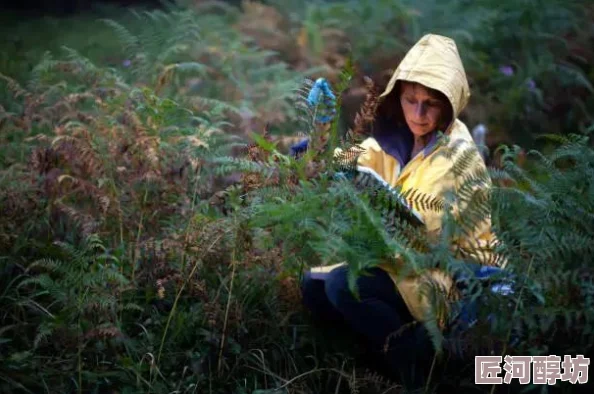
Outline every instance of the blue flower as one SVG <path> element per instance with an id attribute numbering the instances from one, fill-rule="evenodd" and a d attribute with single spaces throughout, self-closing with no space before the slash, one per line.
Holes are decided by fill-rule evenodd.
<path id="1" fill-rule="evenodd" d="M 508 65 L 504 66 L 500 66 L 499 70 L 503 75 L 508 76 L 512 76 L 514 73 L 514 71 L 512 67 Z"/>
<path id="2" fill-rule="evenodd" d="M 530 91 L 534 91 L 536 88 L 536 84 L 534 80 L 533 79 L 529 79 L 526 83 L 527 86 Z"/>

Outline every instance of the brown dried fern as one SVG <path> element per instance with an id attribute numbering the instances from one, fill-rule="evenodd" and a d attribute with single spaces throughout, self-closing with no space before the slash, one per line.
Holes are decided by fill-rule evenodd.
<path id="1" fill-rule="evenodd" d="M 99 227 L 99 223 L 96 221 L 94 217 L 71 206 L 65 204 L 60 201 L 55 201 L 54 206 L 58 212 L 63 214 L 80 230 L 82 235 L 87 236 L 96 233 Z"/>
<path id="2" fill-rule="evenodd" d="M 375 119 L 379 102 L 380 93 L 378 88 L 371 78 L 367 77 L 364 77 L 365 85 L 367 92 L 365 100 L 362 106 L 355 116 L 354 124 L 354 128 L 347 130 L 347 136 L 351 143 L 357 144 L 362 142 L 366 138 L 371 135 L 370 127 Z"/>

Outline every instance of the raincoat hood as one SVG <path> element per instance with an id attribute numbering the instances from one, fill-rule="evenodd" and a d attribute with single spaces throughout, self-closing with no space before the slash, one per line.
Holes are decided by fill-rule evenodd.
<path id="1" fill-rule="evenodd" d="M 470 91 L 465 71 L 455 42 L 451 38 L 433 34 L 427 34 L 420 39 L 408 52 L 392 75 L 386 88 L 380 96 L 380 100 L 390 94 L 397 85 L 398 81 L 416 82 L 443 93 L 449 101 L 453 111 L 453 117 L 450 127 L 466 106 L 470 97 Z"/>

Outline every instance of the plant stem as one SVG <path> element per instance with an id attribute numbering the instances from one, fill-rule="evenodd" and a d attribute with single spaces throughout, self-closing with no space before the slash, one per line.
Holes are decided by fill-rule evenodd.
<path id="1" fill-rule="evenodd" d="M 135 275 L 136 261 L 138 257 L 139 253 L 139 246 L 143 222 L 144 220 L 144 210 L 143 208 L 140 219 L 140 220 L 137 231 L 136 241 L 133 258 L 132 263 L 132 282 L 136 281 L 135 280 Z M 144 203 L 145 205 L 148 193 L 148 188 L 145 188 L 145 191 L 142 204 L 144 209 Z"/>
<path id="2" fill-rule="evenodd" d="M 222 357 L 227 328 L 228 318 L 232 294 L 236 268 L 235 248 L 234 247 L 232 254 L 231 260 L 232 268 L 230 285 L 228 298 L 226 306 L 225 315 L 222 334 L 219 351 L 217 370 L 217 372 L 220 376 L 222 365 Z"/>
<path id="3" fill-rule="evenodd" d="M 189 241 L 189 235 L 197 199 L 197 191 L 200 177 L 199 174 L 201 167 L 199 164 L 196 169 L 196 176 L 191 205 L 190 212 L 191 212 L 190 219 L 187 223 L 184 236 L 184 246 L 181 251 L 181 271 L 183 272 L 185 269 L 185 263 L 186 261 L 185 256 L 185 252 L 187 245 Z"/>
<path id="4" fill-rule="evenodd" d="M 425 393 L 428 393 L 430 384 L 437 358 L 437 353 L 436 353 L 433 358 L 432 364 L 430 370 L 430 371 L 425 388 Z"/>
<path id="5" fill-rule="evenodd" d="M 174 314 L 180 297 L 187 283 L 191 279 L 195 272 L 198 266 L 199 260 L 197 260 L 194 265 L 189 275 L 183 283 L 181 287 L 177 293 L 171 310 L 169 314 L 163 335 L 161 341 L 157 358 L 157 363 L 159 363 L 163 348 L 165 340 L 170 324 Z M 209 247 L 205 253 L 208 253 L 217 242 L 223 237 L 224 233 L 217 237 Z"/>
<path id="6" fill-rule="evenodd" d="M 526 277 L 521 288 L 518 296 L 518 300 L 516 303 L 512 317 L 516 317 L 522 297 L 523 292 L 526 286 L 526 282 L 528 281 L 533 262 L 535 257 L 532 257 L 529 263 L 526 273 Z M 504 357 L 507 350 L 508 343 L 511 337 L 512 325 L 513 322 L 510 322 L 510 324 L 502 352 L 502 357 Z M 496 385 L 494 384 L 491 389 L 490 394 L 494 393 Z"/>

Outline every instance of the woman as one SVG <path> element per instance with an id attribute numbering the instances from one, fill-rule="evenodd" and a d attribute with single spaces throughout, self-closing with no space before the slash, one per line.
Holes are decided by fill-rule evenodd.
<path id="1" fill-rule="evenodd" d="M 443 198 L 448 191 L 456 190 L 464 176 L 487 169 L 467 127 L 457 118 L 468 102 L 470 94 L 464 68 L 454 41 L 446 37 L 430 34 L 421 38 L 407 54 L 393 74 L 385 90 L 381 95 L 371 136 L 360 145 L 366 150 L 358 159 L 358 165 L 371 168 L 393 187 L 400 187 L 403 192 L 414 189 L 426 194 Z M 330 320 L 345 322 L 366 338 L 377 351 L 388 348 L 386 360 L 388 369 L 401 371 L 404 378 L 411 378 L 412 371 L 431 363 L 433 350 L 423 325 L 414 323 L 427 321 L 430 317 L 427 299 L 420 290 L 424 279 L 428 276 L 448 291 L 452 288 L 452 279 L 439 269 L 423 272 L 404 272 L 405 265 L 391 265 L 383 264 L 371 271 L 371 276 L 360 277 L 357 282 L 361 300 L 355 299 L 348 286 L 346 266 L 315 267 L 305 274 L 302 286 L 304 304 L 315 314 Z M 461 247 L 486 245 L 495 240 L 489 216 L 466 237 L 456 241 Z M 454 161 L 442 154 L 456 146 L 460 152 L 470 149 L 469 166 L 464 174 L 455 174 L 452 170 Z M 442 212 L 420 211 L 428 233 L 438 235 L 441 229 Z M 489 259 L 488 253 L 475 257 L 485 265 Z M 438 142 L 439 131 L 448 137 L 444 144 Z M 484 183 L 476 189 L 488 190 L 490 184 Z M 443 329 L 443 319 L 437 322 Z"/>

